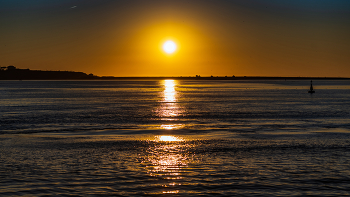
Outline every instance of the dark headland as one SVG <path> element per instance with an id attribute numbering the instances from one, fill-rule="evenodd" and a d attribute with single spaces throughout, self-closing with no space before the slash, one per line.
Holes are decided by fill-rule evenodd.
<path id="1" fill-rule="evenodd" d="M 23 69 L 19 69 L 13 66 L 6 67 L 0 67 L 0 80 L 164 80 L 168 79 L 179 80 L 307 80 L 311 79 L 316 80 L 350 80 L 350 78 L 336 77 L 275 77 L 253 76 L 205 76 L 203 77 L 199 75 L 194 76 L 156 77 L 124 77 L 102 76 L 98 76 L 91 74 L 87 74 L 82 72 L 68 71 L 47 71 L 37 70 Z"/>
<path id="2" fill-rule="evenodd" d="M 1 67 L 0 72 L 0 80 L 83 80 L 96 79 L 99 77 L 92 75 L 93 74 L 87 75 L 88 74 L 82 72 L 64 71 L 47 71 L 37 70 L 23 69 L 19 69 L 13 66 L 10 66 L 6 67 Z"/>

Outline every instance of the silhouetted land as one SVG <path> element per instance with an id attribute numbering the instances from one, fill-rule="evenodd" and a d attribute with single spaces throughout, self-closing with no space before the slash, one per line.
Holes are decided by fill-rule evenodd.
<path id="1" fill-rule="evenodd" d="M 82 72 L 64 71 L 43 71 L 39 70 L 21 69 L 17 69 L 17 68 L 13 66 L 9 66 L 7 67 L 2 67 L 0 71 L 0 80 L 85 80 L 98 79 L 99 77 L 92 75 L 93 74 L 87 75 L 88 74 Z"/>
<path id="2" fill-rule="evenodd" d="M 334 77 L 274 77 L 252 76 L 218 76 L 202 77 L 198 75 L 197 76 L 163 77 L 124 77 L 102 76 L 102 77 L 91 74 L 87 74 L 82 72 L 66 71 L 47 71 L 24 69 L 19 69 L 13 66 L 9 66 L 7 67 L 1 67 L 0 72 L 0 80 L 164 80 L 168 79 L 179 80 L 311 80 L 349 80 L 350 78 Z"/>

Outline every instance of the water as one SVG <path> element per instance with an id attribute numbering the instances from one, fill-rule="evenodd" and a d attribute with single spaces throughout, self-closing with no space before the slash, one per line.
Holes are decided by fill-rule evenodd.
<path id="1" fill-rule="evenodd" d="M 201 130 L 211 130 L 253 132 L 269 130 L 303 130 L 323 128 L 349 128 L 350 96 L 350 81 L 314 81 L 317 94 L 306 94 L 309 87 L 309 81 L 44 81 L 1 81 L 0 86 L 1 134 L 44 132 L 59 132 L 64 131 L 75 132 L 85 130 L 122 130 L 137 129 L 141 130 L 156 129 L 179 129 L 196 131 Z"/>
<path id="2" fill-rule="evenodd" d="M 114 195 L 121 196 L 196 196 L 200 195 L 209 196 L 330 196 L 349 195 L 350 181 L 350 131 L 350 81 L 342 80 L 317 80 L 313 82 L 316 93 L 308 95 L 309 81 L 178 81 L 169 80 L 165 81 L 0 81 L 0 157 L 0 196 L 76 195 L 81 196 Z"/>

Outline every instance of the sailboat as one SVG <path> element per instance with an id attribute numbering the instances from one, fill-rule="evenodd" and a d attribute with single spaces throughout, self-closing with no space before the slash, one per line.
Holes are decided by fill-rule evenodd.
<path id="1" fill-rule="evenodd" d="M 312 81 L 311 79 L 310 91 L 309 89 L 308 93 L 312 93 L 311 94 L 316 92 L 313 90 Z"/>

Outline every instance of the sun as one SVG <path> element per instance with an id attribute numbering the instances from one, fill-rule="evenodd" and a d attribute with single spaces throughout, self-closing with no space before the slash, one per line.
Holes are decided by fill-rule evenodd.
<path id="1" fill-rule="evenodd" d="M 163 44 L 163 49 L 166 53 L 171 54 L 175 52 L 177 48 L 176 43 L 170 40 L 167 41 Z"/>

